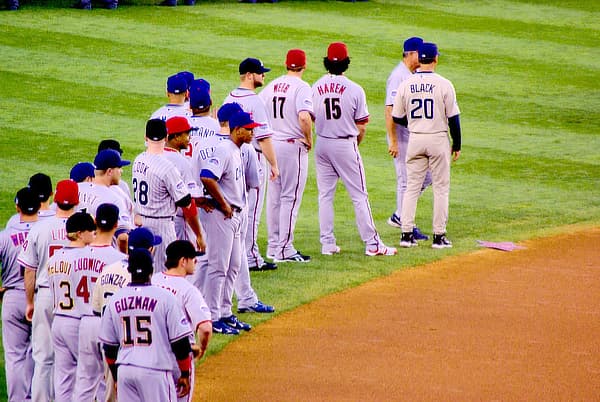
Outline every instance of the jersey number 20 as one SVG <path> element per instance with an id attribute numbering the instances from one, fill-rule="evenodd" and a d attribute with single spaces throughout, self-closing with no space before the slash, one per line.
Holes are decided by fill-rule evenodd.
<path id="1" fill-rule="evenodd" d="M 417 98 L 411 99 L 411 104 L 413 107 L 411 110 L 411 119 L 419 119 L 423 118 L 428 119 L 433 119 L 434 111 L 434 103 L 433 99 L 429 98 L 423 99 Z"/>

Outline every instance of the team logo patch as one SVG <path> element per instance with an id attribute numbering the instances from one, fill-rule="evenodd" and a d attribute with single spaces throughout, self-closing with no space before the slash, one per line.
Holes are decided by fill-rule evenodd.
<path id="1" fill-rule="evenodd" d="M 303 103 L 308 106 L 312 106 L 313 104 L 312 100 L 310 99 L 305 99 Z"/>
<path id="2" fill-rule="evenodd" d="M 181 181 L 179 182 L 178 182 L 176 186 L 177 190 L 181 190 L 185 188 L 185 184 Z"/>
<path id="3" fill-rule="evenodd" d="M 186 317 L 183 317 L 180 322 L 181 325 L 184 326 L 189 326 L 190 324 Z"/>
<path id="4" fill-rule="evenodd" d="M 219 159 L 215 158 L 210 158 L 207 163 L 211 164 L 215 166 L 219 166 L 220 164 L 220 163 Z"/>

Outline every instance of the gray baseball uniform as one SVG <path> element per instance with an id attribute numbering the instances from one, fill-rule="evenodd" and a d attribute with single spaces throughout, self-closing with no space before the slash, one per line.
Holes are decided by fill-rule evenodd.
<path id="1" fill-rule="evenodd" d="M 76 208 L 77 211 L 84 211 L 95 217 L 98 206 L 104 203 L 108 203 L 116 205 L 119 209 L 118 229 L 128 231 L 133 229 L 133 218 L 131 214 L 131 201 L 126 201 L 126 196 L 118 186 L 106 186 L 89 182 L 78 183 L 79 191 L 79 198 L 80 202 Z"/>
<path id="2" fill-rule="evenodd" d="M 34 303 L 35 307 L 32 320 L 32 350 L 35 367 L 32 382 L 32 400 L 50 400 L 54 398 L 54 383 L 53 378 L 54 352 L 51 335 L 51 331 L 53 316 L 53 299 L 49 288 L 48 275 L 46 268 L 48 259 L 57 251 L 69 243 L 65 226 L 67 219 L 53 216 L 38 222 L 31 230 L 18 257 L 18 263 L 25 267 L 36 271 L 36 290 Z"/>
<path id="3" fill-rule="evenodd" d="M 273 132 L 270 124 L 265 105 L 258 95 L 249 89 L 241 88 L 236 88 L 227 96 L 223 103 L 229 103 L 234 102 L 239 104 L 245 112 L 249 113 L 254 121 L 262 125 L 254 129 L 254 135 L 252 144 L 257 152 L 260 164 L 260 185 L 258 189 L 251 189 L 248 193 L 248 230 L 244 241 L 249 267 L 259 267 L 264 264 L 264 260 L 260 253 L 257 242 L 258 232 L 258 228 L 262 213 L 269 169 L 267 160 L 262 154 L 258 140 L 272 136 Z"/>
<path id="4" fill-rule="evenodd" d="M 2 298 L 2 342 L 4 350 L 6 381 L 9 401 L 22 401 L 31 399 L 31 384 L 34 366 L 31 347 L 31 325 L 25 318 L 26 297 L 23 277 L 17 258 L 31 228 L 36 222 L 21 222 L 17 213 L 17 219 L 13 219 L 14 223 L 7 225 L 6 229 L 0 232 L 0 264 L 2 268 L 2 286 L 6 289 Z"/>
<path id="5" fill-rule="evenodd" d="M 259 95 L 265 104 L 274 133 L 272 137 L 280 176 L 270 183 L 267 192 L 268 254 L 280 260 L 287 258 L 297 253 L 293 244 L 294 236 L 294 230 L 308 174 L 308 149 L 303 142 L 305 138 L 298 118 L 300 112 L 305 111 L 313 115 L 312 91 L 308 83 L 297 77 L 285 75 L 270 82 Z"/>
<path id="6" fill-rule="evenodd" d="M 179 116 L 189 117 L 192 115 L 192 111 L 189 109 L 189 105 L 185 104 L 166 104 L 158 109 L 153 113 L 149 119 L 160 119 L 165 121 L 172 117 Z"/>
<path id="7" fill-rule="evenodd" d="M 130 285 L 116 292 L 109 301 L 103 314 L 99 339 L 105 344 L 119 347 L 116 363 L 118 367 L 117 387 L 118 401 L 174 401 L 176 393 L 172 372 L 172 354 L 171 343 L 191 335 L 192 330 L 188 321 L 175 296 L 167 290 L 151 285 Z"/>
<path id="8" fill-rule="evenodd" d="M 358 148 L 357 137 L 360 133 L 356 123 L 366 123 L 369 117 L 364 90 L 359 85 L 342 75 L 326 74 L 313 85 L 313 101 L 315 112 L 315 129 L 317 136 L 315 155 L 319 204 L 320 239 L 324 251 L 336 248 L 336 239 L 334 235 L 334 216 L 333 201 L 338 180 L 341 179 L 354 205 L 356 222 L 361 238 L 368 247 L 378 248 L 382 243 L 375 227 L 368 198 L 363 162 Z"/>
<path id="9" fill-rule="evenodd" d="M 190 143 L 187 150 L 183 153 L 186 157 L 193 158 L 195 144 L 201 142 L 206 138 L 210 137 L 216 134 L 220 131 L 220 126 L 217 120 L 210 116 L 190 116 L 188 120 L 192 129 L 190 132 Z M 198 177 L 197 175 L 193 177 Z"/>
<path id="10" fill-rule="evenodd" d="M 162 243 L 155 248 L 154 255 L 154 272 L 161 272 L 165 269 L 164 264 L 166 246 L 177 238 L 175 230 L 174 219 L 177 211 L 176 202 L 189 195 L 189 191 L 176 167 L 164 155 L 155 155 L 145 152 L 137 156 L 132 166 L 132 176 L 135 210 L 142 218 L 143 226 L 148 228 L 155 234 L 162 237 Z"/>

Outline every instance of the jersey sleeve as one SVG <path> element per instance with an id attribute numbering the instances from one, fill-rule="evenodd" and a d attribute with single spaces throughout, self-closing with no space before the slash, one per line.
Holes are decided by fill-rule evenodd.
<path id="1" fill-rule="evenodd" d="M 251 146 L 247 144 L 243 144 L 244 164 L 244 170 L 246 182 L 246 188 L 258 188 L 260 185 L 260 172 L 261 166 L 258 160 L 258 157 L 255 149 Z"/>
<path id="2" fill-rule="evenodd" d="M 369 114 L 366 99 L 366 95 L 363 89 L 359 86 L 357 86 L 357 99 L 356 108 L 355 112 L 354 117 L 355 122 L 359 123 L 368 122 Z"/>
<path id="3" fill-rule="evenodd" d="M 186 311 L 188 318 L 189 316 L 191 321 L 190 323 L 192 330 L 195 331 L 198 325 L 203 322 L 211 320 L 211 316 L 210 311 L 202 295 L 198 289 L 194 287 L 190 287 L 190 291 L 186 295 L 186 299 L 184 303 L 184 307 Z"/>
<path id="4" fill-rule="evenodd" d="M 388 78 L 386 85 L 386 95 L 385 106 L 393 106 L 395 103 L 395 99 L 398 89 L 400 82 L 400 80 L 396 74 L 392 73 Z"/>
<path id="5" fill-rule="evenodd" d="M 400 85 L 398 89 L 393 103 L 392 116 L 397 118 L 401 118 L 405 116 L 406 116 L 406 111 L 404 101 L 403 89 L 404 85 Z"/>
<path id="6" fill-rule="evenodd" d="M 102 317 L 101 321 L 100 332 L 98 337 L 101 342 L 106 344 L 113 345 L 119 345 L 120 343 L 119 335 L 117 331 L 117 327 L 114 321 L 114 317 L 117 314 L 107 305 L 107 309 Z"/>
<path id="7" fill-rule="evenodd" d="M 447 91 L 444 97 L 444 101 L 446 112 L 448 118 L 461 114 L 457 103 L 456 96 L 455 88 L 449 80 L 447 83 L 448 86 Z"/>
<path id="8" fill-rule="evenodd" d="M 37 270 L 39 263 L 39 257 L 37 253 L 38 230 L 34 228 L 30 232 L 27 238 L 23 244 L 23 248 L 19 254 L 18 259 L 19 264 L 31 269 Z"/>
<path id="9" fill-rule="evenodd" d="M 312 91 L 311 87 L 307 84 L 308 85 L 301 85 L 298 90 L 296 98 L 296 104 L 295 106 L 298 113 L 302 111 L 307 111 L 314 119 L 314 111 L 312 95 Z"/>
<path id="10" fill-rule="evenodd" d="M 165 185 L 172 197 L 174 201 L 178 201 L 190 194 L 186 185 L 183 180 L 181 175 L 177 169 L 173 167 L 173 169 L 166 172 L 164 177 Z"/>
<path id="11" fill-rule="evenodd" d="M 192 334 L 192 329 L 188 320 L 185 316 L 184 312 L 176 298 L 165 290 L 165 294 L 169 296 L 164 298 L 167 303 L 166 308 L 166 321 L 168 337 L 170 343 L 176 341 Z"/>
<path id="12" fill-rule="evenodd" d="M 261 125 L 254 129 L 254 138 L 258 140 L 272 136 L 273 132 L 268 116 L 266 112 L 265 106 L 261 98 L 256 95 L 254 102 L 252 113 L 252 119 Z"/>
<path id="13" fill-rule="evenodd" d="M 226 154 L 224 152 L 226 148 L 218 146 L 214 151 L 212 155 L 206 162 L 202 170 L 207 170 L 211 172 L 215 176 L 217 180 L 221 178 L 223 174 L 227 169 L 227 163 L 228 159 Z"/>

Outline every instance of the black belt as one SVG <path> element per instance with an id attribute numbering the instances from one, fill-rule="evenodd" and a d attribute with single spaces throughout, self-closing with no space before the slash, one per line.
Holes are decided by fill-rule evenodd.
<path id="1" fill-rule="evenodd" d="M 220 211 L 220 212 L 224 212 L 218 202 L 212 198 L 207 198 L 207 200 L 210 204 L 212 206 L 216 209 Z M 242 208 L 233 204 L 230 204 L 231 209 L 235 212 L 240 213 L 242 210 Z"/>
<path id="2" fill-rule="evenodd" d="M 140 214 L 139 215 L 145 218 L 154 219 L 169 219 L 173 220 L 175 218 L 172 216 L 151 216 Z"/>
<path id="3" fill-rule="evenodd" d="M 260 149 L 255 148 L 255 151 L 258 153 L 262 153 L 262 150 Z"/>

